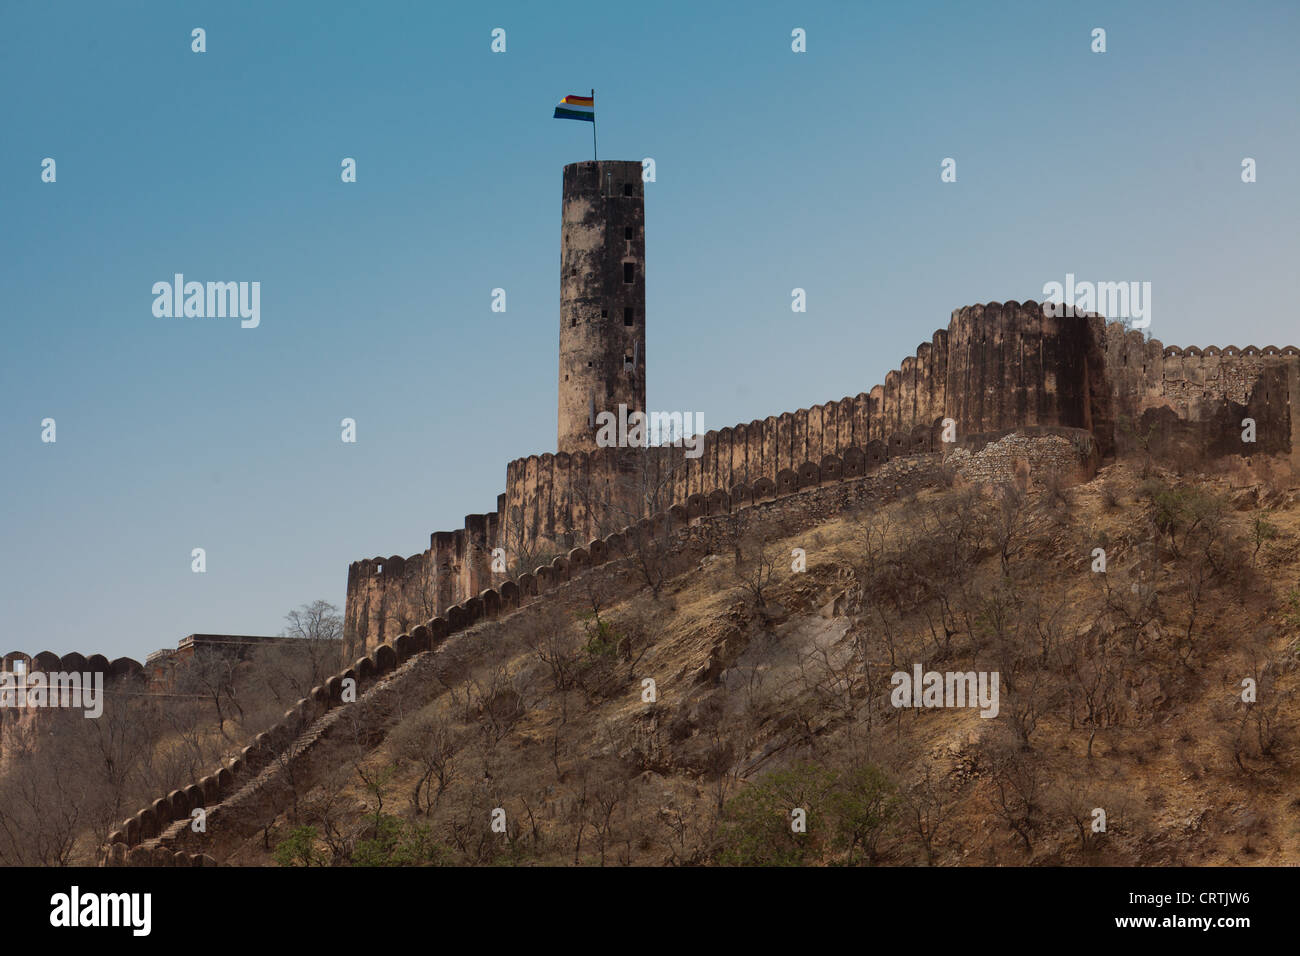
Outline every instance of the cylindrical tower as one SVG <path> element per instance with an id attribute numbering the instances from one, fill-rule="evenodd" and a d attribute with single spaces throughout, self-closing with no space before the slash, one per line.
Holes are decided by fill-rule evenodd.
<path id="1" fill-rule="evenodd" d="M 597 414 L 608 409 L 617 416 L 619 404 L 627 405 L 627 411 L 645 411 L 645 266 L 644 195 L 640 161 L 602 161 L 574 163 L 564 166 L 561 262 L 561 316 L 559 360 L 558 452 L 594 451 Z"/>
<path id="2" fill-rule="evenodd" d="M 959 433 L 972 434 L 1038 425 L 1093 429 L 1110 426 L 1106 412 L 1109 397 L 1104 386 L 1103 320 L 1094 315 L 1048 316 L 1038 302 L 1011 302 L 964 307 L 953 312 L 948 337 L 946 413 L 956 420 Z"/>

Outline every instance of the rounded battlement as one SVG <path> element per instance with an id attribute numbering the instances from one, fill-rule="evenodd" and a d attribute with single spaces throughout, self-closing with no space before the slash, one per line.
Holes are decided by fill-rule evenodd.
<path id="1" fill-rule="evenodd" d="M 1097 412 L 1092 406 L 1098 383 L 1092 380 L 1103 373 L 1104 321 L 1099 316 L 1075 314 L 1054 316 L 1033 299 L 1022 303 L 1013 300 L 962 307 L 952 313 L 948 345 L 947 414 L 957 421 L 960 433 L 981 433 L 1027 425 L 1091 428 Z"/>

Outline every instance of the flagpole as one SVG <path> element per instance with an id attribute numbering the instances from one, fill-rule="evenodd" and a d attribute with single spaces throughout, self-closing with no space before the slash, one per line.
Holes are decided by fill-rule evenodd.
<path id="1" fill-rule="evenodd" d="M 593 161 L 598 162 L 596 143 L 596 132 L 594 108 L 594 88 L 592 88 L 591 93 L 593 104 L 593 112 L 592 116 L 593 128 Z"/>

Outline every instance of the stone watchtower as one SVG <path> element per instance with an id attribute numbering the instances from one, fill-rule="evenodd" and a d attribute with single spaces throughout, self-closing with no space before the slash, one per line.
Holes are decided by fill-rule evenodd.
<path id="1" fill-rule="evenodd" d="M 559 359 L 558 452 L 595 451 L 596 414 L 608 410 L 617 415 L 620 403 L 629 411 L 645 411 L 645 239 L 642 164 L 634 160 L 572 163 L 564 167 L 561 262 L 561 317 Z"/>

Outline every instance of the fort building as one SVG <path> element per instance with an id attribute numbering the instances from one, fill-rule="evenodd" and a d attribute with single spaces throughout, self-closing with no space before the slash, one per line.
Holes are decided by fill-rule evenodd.
<path id="1" fill-rule="evenodd" d="M 250 659 L 257 649 L 270 646 L 303 644 L 303 638 L 276 636 L 205 634 L 191 634 L 179 640 L 176 648 L 162 648 L 148 655 L 144 668 L 150 690 L 162 692 L 173 689 L 178 669 L 187 663 L 205 655 L 228 655 L 233 661 L 244 661 Z"/>

